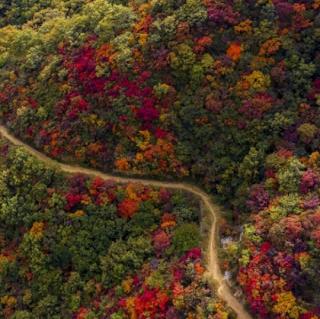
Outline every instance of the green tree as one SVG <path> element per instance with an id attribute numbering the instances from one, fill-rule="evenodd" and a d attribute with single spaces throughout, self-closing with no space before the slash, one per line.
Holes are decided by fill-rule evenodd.
<path id="1" fill-rule="evenodd" d="M 151 240 L 142 236 L 136 238 L 130 237 L 125 243 L 122 239 L 112 243 L 108 251 L 107 255 L 101 258 L 101 262 L 102 280 L 104 284 L 108 287 L 115 284 L 119 284 L 121 282 L 125 275 L 131 274 L 138 270 L 143 264 L 151 255 L 152 249 Z"/>
<path id="2" fill-rule="evenodd" d="M 195 224 L 190 224 L 184 224 L 176 228 L 173 234 L 172 242 L 174 250 L 178 255 L 181 255 L 190 249 L 196 247 L 198 247 L 200 243 L 200 235 L 198 226 Z"/>

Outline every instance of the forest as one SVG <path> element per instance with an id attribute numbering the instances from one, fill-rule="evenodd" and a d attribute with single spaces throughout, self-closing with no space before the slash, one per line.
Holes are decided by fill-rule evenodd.
<path id="1" fill-rule="evenodd" d="M 117 185 L 114 181 L 77 175 L 66 176 L 53 168 L 49 168 L 19 148 L 11 147 L 3 138 L 0 143 L 1 160 L 0 187 L 0 310 L 1 318 L 27 319 L 40 318 L 64 318 L 85 319 L 108 318 L 113 319 L 132 318 L 233 318 L 231 313 L 215 295 L 204 276 L 205 271 L 202 255 L 202 235 L 199 230 L 199 205 L 197 200 L 185 193 L 147 187 L 141 184 Z"/>
<path id="2" fill-rule="evenodd" d="M 244 301 L 255 319 L 320 319 L 320 130 L 320 0 L 31 0 L 4 0 L 0 5 L 0 121 L 17 137 L 52 158 L 64 162 L 129 176 L 151 176 L 159 179 L 189 181 L 202 187 L 207 193 L 215 196 L 228 212 L 220 226 L 221 264 L 234 285 L 241 288 Z M 199 203 L 185 194 L 167 194 L 168 190 L 151 190 L 144 186 L 115 186 L 109 181 L 91 180 L 86 176 L 67 177 L 42 166 L 19 150 L 4 146 L 2 152 L 0 225 L 1 235 L 0 300 L 4 318 L 44 318 L 44 309 L 51 309 L 50 318 L 64 318 L 72 315 L 76 318 L 228 318 L 229 312 L 202 279 L 203 263 L 200 252 Z M 184 300 L 181 304 L 174 298 L 182 285 Z M 151 310 L 139 304 L 153 299 Z M 23 299 L 27 290 L 32 296 L 26 304 Z M 173 269 L 184 269 L 177 278 Z"/>

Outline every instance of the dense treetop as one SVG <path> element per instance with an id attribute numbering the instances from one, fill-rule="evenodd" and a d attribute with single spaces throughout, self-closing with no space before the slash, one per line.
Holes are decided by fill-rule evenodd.
<path id="1" fill-rule="evenodd" d="M 281 136 L 303 124 L 316 125 L 317 117 L 311 116 L 316 110 L 318 63 L 317 49 L 318 41 L 317 2 L 255 1 L 130 1 L 128 5 L 102 0 L 89 1 L 29 1 L 23 5 L 12 2 L 3 8 L 5 25 L 0 31 L 1 96 L 0 101 L 2 118 L 15 132 L 52 156 L 68 160 L 75 158 L 81 162 L 103 168 L 164 175 L 192 176 L 222 196 L 236 201 L 235 206 L 243 199 L 250 185 L 261 178 L 265 156 L 279 145 Z M 298 152 L 306 152 L 305 143 L 301 141 Z M 306 127 L 305 131 L 316 136 L 317 130 Z M 236 191 L 237 199 L 231 197 Z"/>
<path id="2" fill-rule="evenodd" d="M 241 244 L 230 247 L 234 261 L 230 263 L 253 311 L 261 318 L 279 318 L 306 319 L 319 317 L 318 287 L 313 280 L 318 276 L 319 224 L 317 213 L 320 204 L 318 187 L 319 181 L 318 151 L 319 147 L 320 63 L 319 47 L 320 23 L 320 0 L 258 0 L 145 0 L 117 1 L 53 0 L 49 1 L 4 1 L 0 6 L 0 119 L 18 136 L 52 157 L 68 162 L 75 162 L 107 170 L 160 176 L 190 178 L 217 195 L 233 209 L 234 221 L 246 222 Z M 248 280 L 253 272 L 273 287 Z M 127 214 L 134 210 L 134 206 L 126 203 Z M 295 234 L 289 237 L 286 227 Z"/>
<path id="3" fill-rule="evenodd" d="M 0 318 L 24 319 L 45 318 L 64 318 L 87 319 L 108 318 L 112 319 L 139 318 L 232 318 L 229 312 L 217 298 L 205 279 L 201 247 L 201 236 L 198 225 L 200 214 L 197 201 L 191 196 L 184 193 L 146 187 L 140 184 L 117 185 L 112 180 L 92 179 L 81 175 L 67 176 L 44 165 L 26 154 L 22 149 L 10 147 L 4 140 L 0 141 Z"/>

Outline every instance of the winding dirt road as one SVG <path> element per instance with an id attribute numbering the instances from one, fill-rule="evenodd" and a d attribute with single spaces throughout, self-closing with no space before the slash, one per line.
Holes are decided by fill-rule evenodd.
<path id="1" fill-rule="evenodd" d="M 148 179 L 144 179 L 124 177 L 120 177 L 109 174 L 103 173 L 97 170 L 84 168 L 79 166 L 63 164 L 53 160 L 11 135 L 4 126 L 0 125 L 0 134 L 16 146 L 22 146 L 29 153 L 47 164 L 52 165 L 67 173 L 85 174 L 87 175 L 100 177 L 104 179 L 111 179 L 119 183 L 137 182 L 156 187 L 163 187 L 171 189 L 183 190 L 192 193 L 202 200 L 204 206 L 212 216 L 212 223 L 209 242 L 208 253 L 208 261 L 207 270 L 210 278 L 216 286 L 218 295 L 226 302 L 229 307 L 233 309 L 239 319 L 251 319 L 253 318 L 246 310 L 243 306 L 233 295 L 231 290 L 225 281 L 218 262 L 218 252 L 217 237 L 218 222 L 220 215 L 220 208 L 212 202 L 210 196 L 197 187 L 186 183 L 164 182 Z"/>

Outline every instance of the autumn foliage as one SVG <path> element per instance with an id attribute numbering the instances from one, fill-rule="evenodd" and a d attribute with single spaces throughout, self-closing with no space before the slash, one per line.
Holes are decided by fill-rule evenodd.
<path id="1" fill-rule="evenodd" d="M 0 318 L 40 318 L 45 316 L 83 319 L 94 318 L 125 318 L 148 319 L 184 317 L 211 316 L 229 318 L 230 312 L 210 288 L 205 276 L 200 241 L 193 241 L 182 256 L 178 256 L 173 243 L 178 228 L 184 225 L 192 225 L 198 234 L 199 211 L 198 202 L 182 192 L 148 187 L 139 183 L 118 184 L 113 181 L 79 175 L 66 175 L 49 168 L 28 155 L 22 149 L 13 147 L 0 138 L 0 177 L 2 181 L 0 193 L 5 213 L 0 215 Z M 26 206 L 21 213 L 15 208 L 17 204 Z M 14 198 L 19 192 L 22 202 L 16 203 Z M 186 232 L 183 236 L 194 237 L 194 232 Z M 193 308 L 196 303 L 201 308 Z M 183 213 L 186 206 L 189 210 Z"/>
<path id="2" fill-rule="evenodd" d="M 20 1 L 12 0 L 0 4 L 0 120 L 18 137 L 51 157 L 59 160 L 123 174 L 145 175 L 173 180 L 186 178 L 197 183 L 227 206 L 229 226 L 222 227 L 223 265 L 227 277 L 240 286 L 251 310 L 257 317 L 276 319 L 315 319 L 319 317 L 319 252 L 320 246 L 319 211 L 320 200 L 319 189 L 320 106 L 319 0 L 222 1 L 208 0 L 155 1 L 147 0 L 91 0 Z M 108 247 L 108 258 L 103 259 L 104 267 L 113 270 L 109 280 L 104 278 L 104 289 L 85 279 L 86 295 L 79 298 L 78 287 L 72 280 L 64 290 L 71 290 L 68 302 L 71 311 L 64 317 L 94 317 L 97 305 L 107 307 L 101 300 L 101 295 L 112 302 L 108 315 L 111 319 L 145 317 L 148 312 L 171 318 L 202 318 L 188 302 L 193 283 L 177 272 L 176 282 L 168 277 L 160 281 L 161 261 L 150 276 L 147 268 L 152 266 L 152 255 L 156 260 L 165 259 L 175 244 L 183 256 L 187 253 L 183 244 L 192 242 L 179 235 L 181 219 L 172 208 L 178 200 L 165 189 L 158 192 L 134 187 L 122 188 L 111 182 L 75 178 L 70 186 L 63 190 L 52 189 L 48 200 L 39 197 L 33 206 L 26 205 L 19 192 L 13 192 L 11 183 L 3 195 L 14 194 L 8 202 L 1 198 L 0 218 L 3 225 L 10 224 L 17 239 L 12 244 L 14 248 L 21 240 L 27 252 L 30 244 L 45 245 L 32 270 L 24 264 L 19 274 L 24 274 L 22 282 L 29 282 L 45 263 L 62 264 L 64 273 L 77 263 L 77 274 L 83 274 L 92 263 L 85 252 L 92 246 L 84 244 L 95 238 L 105 238 L 97 247 Z M 7 317 L 12 317 L 14 308 L 23 305 L 23 311 L 28 311 L 34 298 L 28 285 L 22 289 L 13 285 L 2 293 L 1 306 Z M 16 260 L 24 263 L 26 257 L 16 258 L 21 250 L 6 248 L 1 258 L 0 269 L 14 273 Z M 68 238 L 52 251 L 46 234 L 61 216 L 59 223 L 64 226 L 51 232 Z M 125 286 L 128 291 L 123 301 L 119 279 L 127 275 L 126 269 L 136 267 L 144 274 L 139 280 L 131 273 Z M 47 293 L 47 300 L 39 299 L 35 309 L 55 309 L 56 300 L 64 297 Z M 225 317 L 219 314 L 220 305 L 205 306 L 205 318 Z M 28 196 L 35 199 L 46 191 L 40 182 Z M 194 220 L 188 220 L 188 206 L 180 210 L 190 230 L 195 229 Z M 39 220 L 33 214 L 37 207 L 45 215 L 50 207 L 56 213 Z M 142 245 L 137 236 L 149 228 L 149 241 Z M 71 226 L 77 225 L 81 240 L 73 239 Z M 52 271 L 48 280 L 40 277 L 39 282 L 51 282 L 59 273 Z M 173 256 L 165 266 L 172 271 L 177 266 Z M 198 260 L 186 267 L 201 273 Z M 90 271 L 97 275 L 99 266 L 97 260 Z M 172 292 L 185 296 L 172 302 Z M 104 217 L 97 223 L 92 222 L 91 215 Z M 124 254 L 132 246 L 136 247 L 134 254 Z M 159 284 L 166 281 L 173 284 L 171 288 Z M 1 155 L 4 159 L 9 148 L 3 148 Z M 85 246 L 83 255 L 77 253 L 81 245 Z M 158 300 L 147 305 L 151 295 Z M 33 245 L 35 255 L 42 249 Z M 199 282 L 201 294 L 207 290 Z M 50 285 L 50 291 L 63 284 Z M 119 260 L 119 250 L 123 252 L 124 259 Z M 55 260 L 46 260 L 54 252 Z M 112 218 L 107 214 L 107 206 L 112 212 Z M 23 313 L 16 316 L 30 319 Z M 32 217 L 25 213 L 30 208 Z M 93 297 L 95 288 L 100 292 Z M 181 314 L 179 308 L 188 310 Z"/>

